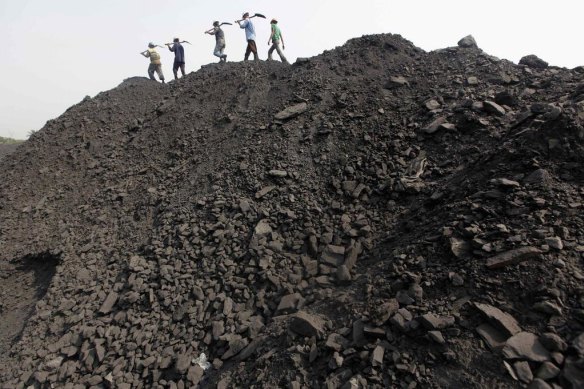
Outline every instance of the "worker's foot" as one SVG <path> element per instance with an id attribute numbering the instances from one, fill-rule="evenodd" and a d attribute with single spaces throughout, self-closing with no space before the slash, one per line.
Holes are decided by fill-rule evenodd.
<path id="1" fill-rule="evenodd" d="M 226 54 L 222 56 L 223 61 L 226 62 L 227 56 Z"/>

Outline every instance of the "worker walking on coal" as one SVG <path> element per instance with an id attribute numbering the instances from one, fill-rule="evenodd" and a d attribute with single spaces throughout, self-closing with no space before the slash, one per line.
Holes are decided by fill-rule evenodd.
<path id="1" fill-rule="evenodd" d="M 154 76 L 155 71 L 158 75 L 158 76 L 162 83 L 165 83 L 164 76 L 162 71 L 161 64 L 160 54 L 155 49 L 156 45 L 151 42 L 148 45 L 148 49 L 140 53 L 145 57 L 150 59 L 150 64 L 148 68 L 148 75 L 151 80 L 156 80 Z"/>
<path id="2" fill-rule="evenodd" d="M 271 25 L 271 33 L 270 37 L 268 41 L 268 45 L 272 44 L 272 45 L 268 52 L 268 60 L 272 60 L 272 54 L 274 50 L 276 50 L 282 62 L 282 63 L 289 64 L 282 51 L 280 48 L 280 40 L 282 43 L 282 49 L 285 49 L 285 45 L 282 33 L 278 25 L 277 26 L 278 21 L 276 19 L 272 19 L 270 23 Z"/>
<path id="3" fill-rule="evenodd" d="M 184 47 L 182 46 L 178 37 L 174 37 L 172 45 L 171 43 L 166 43 L 166 45 L 171 52 L 174 52 L 175 56 L 173 66 L 174 79 L 178 81 L 178 71 L 180 67 L 183 78 L 185 75 L 185 60 Z"/>
<path id="4" fill-rule="evenodd" d="M 216 39 L 216 43 L 214 51 L 214 55 L 218 57 L 220 62 L 226 62 L 227 55 L 224 52 L 226 46 L 225 39 L 224 31 L 221 29 L 219 21 L 214 21 L 212 30 L 205 31 L 205 34 L 214 35 Z"/>
<path id="5" fill-rule="evenodd" d="M 246 38 L 248 43 L 245 54 L 244 59 L 246 62 L 249 58 L 249 54 L 253 53 L 255 62 L 259 60 L 257 50 L 257 46 L 255 40 L 256 36 L 255 34 L 255 30 L 254 26 L 249 17 L 249 12 L 243 14 L 242 19 L 235 22 L 239 24 L 241 29 L 245 29 Z"/>

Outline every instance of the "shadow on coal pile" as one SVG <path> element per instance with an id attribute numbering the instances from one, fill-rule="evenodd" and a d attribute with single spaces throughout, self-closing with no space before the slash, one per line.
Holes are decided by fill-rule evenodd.
<path id="1" fill-rule="evenodd" d="M 57 268 L 60 258 L 48 253 L 34 255 L 29 255 L 21 259 L 10 262 L 0 262 L 0 355 L 6 356 L 12 344 L 20 338 L 26 323 L 34 311 L 35 305 L 46 293 Z"/>

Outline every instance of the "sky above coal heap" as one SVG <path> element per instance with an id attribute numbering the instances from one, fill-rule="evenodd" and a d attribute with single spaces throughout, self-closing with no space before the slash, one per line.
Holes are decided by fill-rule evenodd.
<path id="1" fill-rule="evenodd" d="M 216 1 L 184 0 L 155 1 L 151 0 L 103 0 L 99 1 L 67 0 L 0 0 L 0 34 L 3 38 L 3 58 L 0 62 L 0 136 L 25 139 L 31 131 L 39 130 L 47 120 L 58 117 L 69 107 L 85 98 L 115 87 L 126 77 L 147 75 L 148 60 L 139 55 L 150 40 L 161 45 L 176 36 L 193 43 L 186 46 L 186 67 L 188 72 L 198 70 L 200 66 L 218 60 L 213 56 L 214 38 L 203 33 L 215 20 L 233 22 L 245 12 L 265 14 L 268 20 L 255 18 L 260 59 L 267 57 L 270 18 L 278 18 L 286 45 L 285 53 L 291 62 L 300 57 L 310 57 L 345 43 L 348 39 L 368 34 L 392 33 L 401 35 L 426 51 L 453 46 L 464 36 L 472 33 L 481 49 L 492 55 L 516 62 L 524 55 L 535 54 L 552 65 L 571 68 L 584 64 L 584 52 L 580 44 L 584 34 L 584 24 L 580 21 L 584 5 L 574 0 L 492 0 L 478 3 L 465 0 L 422 1 L 418 0 L 296 0 L 292 1 L 242 0 Z M 242 61 L 246 44 L 244 32 L 234 25 L 225 27 L 228 61 Z M 168 80 L 172 79 L 173 53 L 161 49 L 164 73 Z"/>

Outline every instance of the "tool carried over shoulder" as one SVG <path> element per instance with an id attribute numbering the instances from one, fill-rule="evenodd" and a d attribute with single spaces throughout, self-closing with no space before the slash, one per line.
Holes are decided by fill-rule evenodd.
<path id="1" fill-rule="evenodd" d="M 156 48 L 154 47 L 164 48 L 163 46 L 151 44 L 153 45 L 148 47 L 151 48 Z M 147 50 L 145 50 L 139 53 L 143 55 L 148 52 L 148 48 Z"/>
<path id="2" fill-rule="evenodd" d="M 255 13 L 254 15 L 249 17 L 250 19 L 255 17 L 259 17 L 265 19 L 266 19 L 266 15 L 265 17 L 264 15 L 259 13 Z M 238 23 L 244 20 L 245 19 L 242 19 L 235 21 L 235 23 Z"/>
<path id="3" fill-rule="evenodd" d="M 219 24 L 219 28 L 220 27 L 224 25 L 232 25 L 232 23 L 224 22 L 223 22 Z M 207 34 L 213 31 L 215 29 L 213 28 L 210 29 L 204 32 L 206 34 Z"/>
<path id="4" fill-rule="evenodd" d="M 184 41 L 177 42 L 165 43 L 166 46 L 173 45 L 171 44 L 178 43 L 186 43 L 192 45 L 189 41 L 184 40 Z"/>
<path id="5" fill-rule="evenodd" d="M 154 48 L 156 47 L 163 48 L 165 47 L 158 45 L 157 45 L 153 45 L 148 48 Z M 148 51 L 148 49 L 146 50 L 145 50 L 141 53 L 144 53 Z"/>

